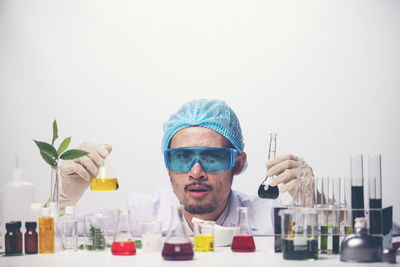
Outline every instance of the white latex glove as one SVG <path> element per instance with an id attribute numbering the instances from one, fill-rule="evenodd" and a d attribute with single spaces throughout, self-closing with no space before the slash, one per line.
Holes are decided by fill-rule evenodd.
<path id="1" fill-rule="evenodd" d="M 77 148 L 90 153 L 80 158 L 72 160 L 66 160 L 62 162 L 60 169 L 60 173 L 62 177 L 62 184 L 59 195 L 59 204 L 60 212 L 63 213 L 65 206 L 74 206 L 78 201 L 91 183 L 91 180 L 97 176 L 99 171 L 100 167 L 104 165 L 104 159 L 108 156 L 112 149 L 111 145 L 99 145 L 89 142 L 85 142 Z"/>
<path id="2" fill-rule="evenodd" d="M 268 170 L 266 176 L 271 177 L 275 176 L 271 182 L 270 181 L 270 186 L 276 186 L 280 184 L 284 185 L 279 189 L 281 193 L 285 192 L 289 192 L 292 197 L 295 197 L 296 181 L 300 160 L 299 162 L 299 157 L 292 155 L 282 155 L 266 161 L 266 165 Z M 314 177 L 312 169 L 303 159 L 301 177 L 305 177 L 305 179 L 301 179 L 300 186 L 300 193 L 303 194 L 304 190 L 304 181 L 306 182 L 305 189 L 305 197 L 306 205 L 313 204 L 314 202 Z"/>

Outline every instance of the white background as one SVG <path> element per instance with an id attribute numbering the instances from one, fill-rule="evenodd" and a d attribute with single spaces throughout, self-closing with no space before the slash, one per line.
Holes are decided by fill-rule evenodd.
<path id="1" fill-rule="evenodd" d="M 249 163 L 247 171 L 234 179 L 234 189 L 254 195 L 266 172 L 265 165 L 269 132 L 278 132 L 278 154 L 290 153 L 303 156 L 313 168 L 316 176 L 349 176 L 349 157 L 351 153 L 382 154 L 383 174 L 383 205 L 395 205 L 395 220 L 400 221 L 398 193 L 399 189 L 400 113 L 400 1 L 327 1 L 213 0 L 79 1 L 36 1 L 0 0 L 0 149 L 14 151 L 19 157 L 19 167 L 26 169 L 26 179 L 36 184 L 36 201 L 45 201 L 49 194 L 50 167 L 42 160 L 32 139 L 51 141 L 53 118 L 58 120 L 60 140 L 72 135 L 72 148 L 85 141 L 113 144 L 113 151 L 110 159 L 121 185 L 119 191 L 102 193 L 87 191 L 78 206 L 80 210 L 123 198 L 131 191 L 149 192 L 160 186 L 169 186 L 160 148 L 163 122 L 185 102 L 199 97 L 223 99 L 234 109 L 241 122 Z M 2 161 L 0 166 L 3 171 L 10 165 Z M 3 174 L 0 178 L 1 185 L 9 179 Z"/>

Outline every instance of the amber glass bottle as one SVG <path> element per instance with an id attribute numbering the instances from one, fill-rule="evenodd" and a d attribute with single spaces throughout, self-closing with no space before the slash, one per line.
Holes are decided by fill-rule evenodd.
<path id="1" fill-rule="evenodd" d="M 36 231 L 37 223 L 35 222 L 26 222 L 25 225 L 26 230 L 25 235 L 25 253 L 28 254 L 37 254 L 38 252 L 38 234 Z"/>
<path id="2" fill-rule="evenodd" d="M 5 254 L 8 255 L 18 255 L 22 253 L 22 250 L 18 249 L 23 246 L 22 245 L 22 239 L 20 239 L 18 233 L 17 235 L 17 230 L 18 226 L 17 222 L 9 222 L 11 223 L 6 223 L 6 228 L 7 232 L 5 236 Z"/>

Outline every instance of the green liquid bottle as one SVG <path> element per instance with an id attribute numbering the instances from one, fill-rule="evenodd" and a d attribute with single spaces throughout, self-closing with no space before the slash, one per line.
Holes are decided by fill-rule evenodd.
<path id="1" fill-rule="evenodd" d="M 327 253 L 328 237 L 328 226 L 321 226 L 320 237 L 320 247 L 322 255 Z"/>

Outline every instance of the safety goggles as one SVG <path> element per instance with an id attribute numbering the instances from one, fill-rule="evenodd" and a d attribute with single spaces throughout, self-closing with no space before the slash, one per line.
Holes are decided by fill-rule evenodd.
<path id="1" fill-rule="evenodd" d="M 195 163 L 199 163 L 205 172 L 221 172 L 229 169 L 233 167 L 236 161 L 237 155 L 237 150 L 232 148 L 225 148 L 203 147 L 184 147 L 180 148 L 172 149 L 167 149 L 164 154 L 165 163 L 167 168 L 173 172 L 182 173 L 186 173 L 190 171 Z"/>

